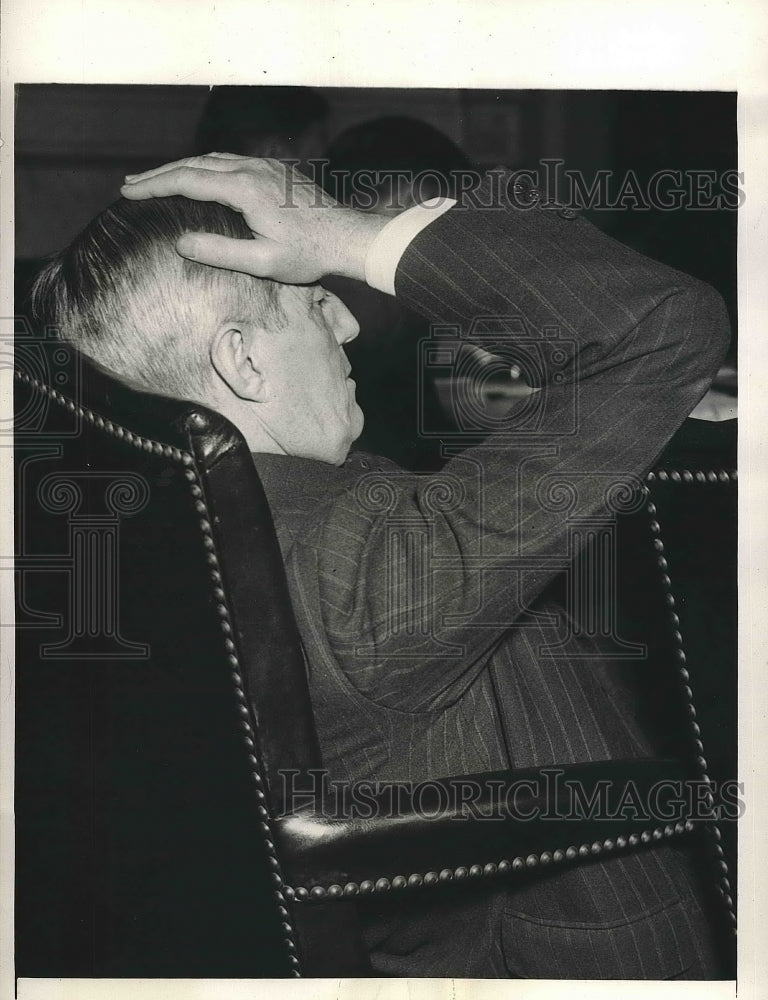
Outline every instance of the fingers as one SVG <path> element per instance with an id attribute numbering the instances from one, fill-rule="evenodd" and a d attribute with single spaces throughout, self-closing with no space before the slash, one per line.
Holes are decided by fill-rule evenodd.
<path id="1" fill-rule="evenodd" d="M 273 240 L 262 237 L 240 240 L 213 234 L 197 233 L 187 233 L 177 241 L 176 248 L 180 255 L 194 261 L 218 268 L 237 271 L 261 278 L 269 279 L 286 284 L 308 284 L 318 281 L 324 272 L 321 266 L 311 260 L 307 260 Z"/>
<path id="2" fill-rule="evenodd" d="M 177 162 L 139 176 L 131 182 L 121 186 L 121 193 L 126 199 L 135 200 L 180 195 L 199 201 L 217 201 L 238 211 L 243 211 L 242 200 L 243 189 L 241 179 L 233 172 L 234 166 L 218 169 L 210 169 L 183 161 Z"/>
<path id="3" fill-rule="evenodd" d="M 181 168 L 210 169 L 223 171 L 235 169 L 238 164 L 231 162 L 249 159 L 238 154 L 226 153 L 212 153 L 202 156 L 188 157 L 159 166 L 135 175 L 126 175 L 126 182 L 131 185 L 142 182 L 168 172 Z"/>
<path id="4" fill-rule="evenodd" d="M 183 167 L 193 166 L 198 158 L 192 157 L 188 157 L 183 159 L 177 160 L 143 172 L 136 175 L 126 175 L 126 182 L 134 183 L 148 179 L 162 173 Z"/>
<path id="5" fill-rule="evenodd" d="M 212 152 L 204 155 L 207 157 L 236 160 L 241 160 L 248 159 L 250 158 L 243 155 L 226 152 Z"/>
<path id="6" fill-rule="evenodd" d="M 219 235 L 200 233 L 188 233 L 178 239 L 176 248 L 180 255 L 190 260 L 220 268 L 238 271 L 259 277 L 269 278 L 273 276 L 276 246 L 271 241 L 259 238 L 251 239 L 236 239 Z"/>

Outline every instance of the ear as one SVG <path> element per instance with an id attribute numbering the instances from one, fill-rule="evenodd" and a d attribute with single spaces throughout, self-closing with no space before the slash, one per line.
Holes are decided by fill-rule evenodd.
<path id="1" fill-rule="evenodd" d="M 217 373 L 235 395 L 242 399 L 260 402 L 266 398 L 266 388 L 264 375 L 254 351 L 257 339 L 253 333 L 246 335 L 240 327 L 227 324 L 221 327 L 212 340 L 210 352 L 212 364 Z"/>

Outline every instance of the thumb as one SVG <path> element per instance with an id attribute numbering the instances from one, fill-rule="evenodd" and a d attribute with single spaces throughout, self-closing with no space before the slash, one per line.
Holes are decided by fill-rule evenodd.
<path id="1" fill-rule="evenodd" d="M 177 252 L 187 259 L 212 266 L 246 273 L 254 276 L 266 278 L 272 277 L 272 257 L 276 248 L 272 241 L 258 237 L 250 239 L 238 239 L 215 234 L 197 233 L 187 233 L 180 237 L 176 243 Z"/>

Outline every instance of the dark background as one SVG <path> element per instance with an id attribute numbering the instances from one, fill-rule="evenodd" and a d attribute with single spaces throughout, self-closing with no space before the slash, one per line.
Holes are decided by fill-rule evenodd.
<path id="1" fill-rule="evenodd" d="M 349 126 L 386 115 L 406 115 L 432 124 L 454 140 L 475 164 L 535 168 L 544 157 L 561 157 L 567 168 L 582 171 L 588 183 L 599 169 L 611 170 L 618 178 L 633 170 L 642 184 L 658 169 L 729 171 L 737 165 L 736 94 L 716 92 L 586 91 L 501 91 L 446 89 L 318 88 L 331 107 L 323 132 L 327 143 Z M 209 87 L 187 86 L 35 85 L 17 87 L 16 148 L 16 237 L 17 277 L 23 287 L 42 257 L 62 247 L 99 211 L 116 198 L 123 175 L 190 154 Z M 724 297 L 736 325 L 736 212 L 732 210 L 649 210 L 590 211 L 589 216 L 606 231 L 652 257 L 664 261 L 714 285 Z"/>

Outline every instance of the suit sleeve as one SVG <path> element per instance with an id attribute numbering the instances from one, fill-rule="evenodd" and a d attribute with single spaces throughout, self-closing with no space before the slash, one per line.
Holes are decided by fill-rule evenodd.
<path id="1" fill-rule="evenodd" d="M 396 296 L 434 323 L 452 328 L 453 335 L 486 343 L 489 330 L 495 351 L 507 351 L 541 387 L 522 408 L 497 424 L 485 441 L 458 454 L 435 477 L 371 473 L 334 503 L 305 544 L 315 565 L 324 632 L 334 656 L 357 691 L 376 702 L 406 712 L 438 711 L 457 699 L 475 678 L 507 630 L 523 626 L 539 594 L 572 559 L 579 526 L 612 518 L 712 381 L 730 340 L 726 312 L 720 297 L 706 285 L 632 252 L 582 219 L 568 219 L 549 209 L 464 209 L 456 207 L 422 231 L 406 251 L 396 273 Z"/>

